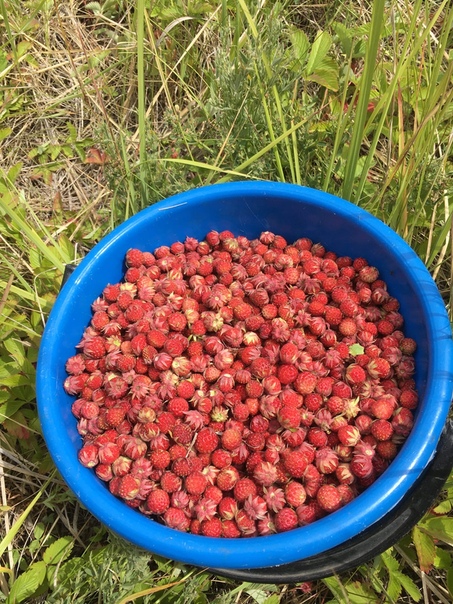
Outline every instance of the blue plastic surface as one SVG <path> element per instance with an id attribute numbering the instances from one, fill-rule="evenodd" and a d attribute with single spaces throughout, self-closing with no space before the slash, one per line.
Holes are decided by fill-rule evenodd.
<path id="1" fill-rule="evenodd" d="M 266 182 L 239 182 L 200 188 L 174 196 L 141 212 L 116 229 L 91 251 L 65 284 L 51 312 L 42 340 L 38 362 L 37 393 L 39 414 L 46 442 L 53 459 L 65 481 L 83 504 L 103 523 L 130 542 L 165 557 L 200 566 L 238 569 L 268 567 L 304 559 L 339 545 L 378 521 L 397 504 L 419 477 L 434 454 L 447 417 L 453 390 L 453 346 L 449 320 L 441 297 L 427 269 L 410 247 L 388 227 L 368 213 L 341 199 L 318 191 L 294 185 Z M 413 431 L 400 452 L 387 471 L 361 495 L 342 509 L 310 525 L 283 534 L 244 539 L 217 539 L 188 534 L 169 529 L 131 509 L 114 497 L 92 471 L 81 466 L 76 456 L 81 442 L 71 410 L 72 399 L 63 390 L 66 359 L 75 353 L 75 347 L 91 317 L 90 305 L 106 284 L 118 282 L 124 273 L 123 258 L 130 246 L 147 250 L 191 236 L 202 239 L 210 229 L 225 230 L 252 238 L 267 230 L 284 235 L 290 242 L 304 235 L 341 255 L 362 256 L 378 268 L 392 295 L 399 299 L 405 320 L 405 333 L 418 341 L 416 382 L 421 398 Z"/>

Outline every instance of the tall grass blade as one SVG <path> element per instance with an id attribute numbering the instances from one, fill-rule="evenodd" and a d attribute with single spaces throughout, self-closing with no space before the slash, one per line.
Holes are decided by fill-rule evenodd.
<path id="1" fill-rule="evenodd" d="M 13 209 L 6 199 L 9 196 L 6 194 L 0 197 L 0 209 L 9 216 L 19 232 L 26 236 L 33 245 L 59 270 L 63 273 L 65 265 L 73 260 L 67 256 L 63 249 L 58 248 L 54 243 L 55 249 L 58 249 L 59 254 L 54 253 L 51 247 L 44 242 L 36 231 L 26 223 L 24 219 Z M 49 241 L 53 242 L 49 234 Z"/>
<path id="2" fill-rule="evenodd" d="M 22 526 L 38 501 L 53 478 L 55 470 L 45 483 L 39 490 L 34 497 L 30 503 L 14 523 L 12 527 L 0 542 L 0 557 L 2 556 L 15 537 Z"/>
<path id="3" fill-rule="evenodd" d="M 145 29 L 145 0 L 137 0 L 136 34 L 137 38 L 137 68 L 138 118 L 139 142 L 139 158 L 140 166 L 139 170 L 140 176 L 140 189 L 142 200 L 142 204 L 146 202 L 146 172 L 145 168 L 146 158 L 146 123 L 145 88 L 145 55 L 144 51 L 145 43 L 144 35 Z"/>
<path id="4" fill-rule="evenodd" d="M 421 33 L 417 34 L 418 18 L 422 4 L 422 0 L 417 0 L 413 8 L 411 20 L 406 33 L 403 45 L 399 53 L 400 59 L 397 63 L 393 76 L 384 95 L 379 100 L 367 124 L 368 129 L 380 113 L 379 123 L 374 128 L 373 139 L 369 147 L 362 170 L 362 174 L 356 189 L 355 200 L 360 200 L 376 150 L 391 108 L 398 83 L 405 74 L 411 69 L 416 59 L 417 54 L 426 41 L 445 7 L 448 0 L 444 0 L 433 15 L 431 20 Z M 386 187 L 380 188 L 373 200 L 374 208 L 378 206 L 390 181 L 388 179 Z"/>
<path id="5" fill-rule="evenodd" d="M 381 0 L 374 0 L 372 13 L 370 33 L 365 58 L 365 64 L 363 73 L 360 84 L 360 90 L 355 117 L 352 137 L 345 168 L 344 180 L 342 190 L 342 196 L 346 199 L 357 202 L 357 198 L 353 191 L 357 163 L 363 138 L 364 128 L 367 117 L 367 112 L 378 50 L 380 42 L 384 15 L 385 3 Z"/>
<path id="6" fill-rule="evenodd" d="M 245 16 L 251 30 L 253 37 L 256 38 L 258 37 L 258 30 L 254 20 L 246 3 L 245 0 L 238 0 L 238 2 Z"/>

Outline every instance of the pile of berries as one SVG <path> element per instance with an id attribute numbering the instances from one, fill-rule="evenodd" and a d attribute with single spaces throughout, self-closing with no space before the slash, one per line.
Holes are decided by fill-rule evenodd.
<path id="1" fill-rule="evenodd" d="M 389 465 L 413 426 L 413 412 L 418 399 L 413 378 L 416 341 L 404 336 L 398 300 L 391 296 L 377 269 L 362 258 L 341 257 L 304 237 L 289 245 L 283 237 L 266 231 L 255 241 L 231 233 L 210 231 L 203 242 L 192 238 L 157 248 L 153 253 L 132 248 L 126 253 L 124 282 L 107 285 L 92 305 L 93 316 L 78 346 L 79 352 L 66 361 L 65 392 L 77 397 L 72 406 L 84 443 L 78 456 L 124 503 L 175 529 L 215 537 L 248 537 L 285 531 L 307 524 L 341 508 L 368 487 Z"/>

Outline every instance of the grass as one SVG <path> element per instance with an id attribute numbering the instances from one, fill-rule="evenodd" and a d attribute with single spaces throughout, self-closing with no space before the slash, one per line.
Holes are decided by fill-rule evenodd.
<path id="1" fill-rule="evenodd" d="M 453 481 L 448 482 L 435 508 L 396 546 L 351 572 L 306 585 L 260 585 L 229 580 L 127 547 L 100 525 L 77 502 L 58 477 L 41 436 L 34 391 L 35 367 L 40 338 L 67 263 L 78 262 L 106 233 L 139 210 L 174 193 L 200 185 L 239 179 L 271 179 L 313 186 L 347 198 L 381 218 L 410 243 L 431 271 L 452 317 L 452 275 L 453 11 L 448 1 L 398 0 L 353 3 L 347 0 L 322 3 L 256 0 L 182 0 L 70 2 L 39 0 L 0 0 L 0 216 L 0 526 L 0 602 L 173 603 L 193 602 L 283 604 L 299 602 L 450 602 L 453 596 L 452 525 Z"/>

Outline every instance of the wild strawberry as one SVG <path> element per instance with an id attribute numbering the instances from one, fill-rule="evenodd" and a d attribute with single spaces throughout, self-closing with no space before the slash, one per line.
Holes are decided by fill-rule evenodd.
<path id="1" fill-rule="evenodd" d="M 376 452 L 379 456 L 385 460 L 392 460 L 397 455 L 398 449 L 396 444 L 390 440 L 382 441 L 377 443 L 376 448 Z"/>
<path id="2" fill-rule="evenodd" d="M 326 406 L 329 411 L 334 415 L 340 414 L 344 411 L 345 405 L 343 399 L 338 396 L 331 396 L 327 399 L 326 404 Z"/>
<path id="3" fill-rule="evenodd" d="M 238 448 L 242 441 L 242 433 L 238 430 L 231 428 L 229 429 L 225 429 L 221 436 L 221 441 L 222 447 L 228 451 L 233 451 Z"/>
<path id="4" fill-rule="evenodd" d="M 353 474 L 359 478 L 366 479 L 372 476 L 373 472 L 373 466 L 371 457 L 363 454 L 358 453 L 353 455 L 353 459 L 350 463 L 350 469 Z"/>
<path id="5" fill-rule="evenodd" d="M 84 341 L 82 350 L 85 356 L 91 359 L 99 359 L 103 357 L 106 352 L 105 341 L 103 337 L 99 336 L 93 336 Z"/>
<path id="6" fill-rule="evenodd" d="M 344 336 L 352 336 L 356 334 L 357 332 L 357 325 L 354 319 L 350 318 L 346 317 L 348 318 L 343 319 L 338 326 L 338 331 Z"/>
<path id="7" fill-rule="evenodd" d="M 146 339 L 147 343 L 153 346 L 157 349 L 159 349 L 163 347 L 167 339 L 165 334 L 157 330 L 150 330 L 146 335 Z"/>
<path id="8" fill-rule="evenodd" d="M 86 367 L 85 363 L 85 359 L 84 355 L 79 353 L 71 357 L 66 361 L 65 368 L 68 374 L 73 375 L 78 375 L 82 374 Z"/>
<path id="9" fill-rule="evenodd" d="M 120 292 L 120 289 L 119 284 L 108 284 L 104 289 L 102 293 L 103 298 L 109 303 L 114 302 L 116 301 Z"/>
<path id="10" fill-rule="evenodd" d="M 366 379 L 366 373 L 360 365 L 356 364 L 352 364 L 347 367 L 345 377 L 346 381 L 350 384 L 354 385 L 363 383 Z"/>
<path id="11" fill-rule="evenodd" d="M 130 474 L 126 474 L 120 479 L 118 487 L 118 495 L 122 498 L 126 500 L 132 500 L 139 494 L 140 480 L 136 477 Z"/>
<path id="12" fill-rule="evenodd" d="M 143 252 L 135 248 L 132 248 L 127 251 L 125 259 L 127 267 L 139 267 L 143 265 L 144 261 L 144 257 Z"/>
<path id="13" fill-rule="evenodd" d="M 190 374 L 192 367 L 191 360 L 183 356 L 178 356 L 173 359 L 171 365 L 172 370 L 177 376 L 182 377 L 186 377 Z"/>
<path id="14" fill-rule="evenodd" d="M 296 510 L 297 517 L 298 519 L 298 523 L 300 526 L 304 526 L 313 522 L 319 517 L 320 513 L 320 508 L 316 501 L 308 504 L 303 504 L 299 506 Z"/>
<path id="15" fill-rule="evenodd" d="M 316 466 L 319 471 L 323 474 L 331 474 L 335 471 L 338 466 L 339 462 L 338 456 L 334 450 L 327 446 L 316 451 L 315 460 Z"/>
<path id="16" fill-rule="evenodd" d="M 221 371 L 227 370 L 233 364 L 234 360 L 234 356 L 231 351 L 227 349 L 223 349 L 214 356 L 214 364 L 217 369 Z"/>
<path id="17" fill-rule="evenodd" d="M 295 450 L 290 450 L 284 457 L 283 464 L 285 469 L 289 475 L 296 478 L 300 478 L 303 476 L 308 464 L 307 458 L 302 452 Z"/>
<path id="18" fill-rule="evenodd" d="M 409 388 L 402 391 L 399 398 L 399 402 L 401 406 L 407 409 L 412 410 L 416 408 L 418 403 L 418 395 L 416 391 L 410 388 Z M 384 419 L 389 419 L 388 417 Z"/>
<path id="19" fill-rule="evenodd" d="M 384 395 L 372 401 L 370 408 L 371 413 L 375 418 L 383 420 L 389 420 L 392 416 L 397 406 L 396 399 L 391 395 Z"/>
<path id="20" fill-rule="evenodd" d="M 337 432 L 338 437 L 341 443 L 349 447 L 354 447 L 358 442 L 361 438 L 361 433 L 357 427 L 349 425 L 346 425 L 339 428 Z"/>
<path id="21" fill-rule="evenodd" d="M 122 442 L 121 452 L 129 458 L 135 460 L 145 456 L 148 448 L 146 442 L 140 439 L 130 435 L 124 435 Z"/>
<path id="22" fill-rule="evenodd" d="M 160 515 L 165 513 L 170 506 L 170 497 L 167 492 L 162 489 L 155 489 L 149 494 L 147 498 L 146 503 L 148 509 L 151 514 L 156 514 Z"/>
<path id="23" fill-rule="evenodd" d="M 253 520 L 260 520 L 264 519 L 267 515 L 267 506 L 266 502 L 262 497 L 258 496 L 250 496 L 245 500 L 243 509 L 248 516 Z"/>
<path id="24" fill-rule="evenodd" d="M 201 428 L 196 437 L 194 445 L 196 449 L 199 453 L 212 453 L 217 447 L 219 443 L 219 439 L 215 432 L 210 428 Z"/>
<path id="25" fill-rule="evenodd" d="M 368 415 L 362 414 L 364 415 L 358 415 L 354 420 L 354 424 L 358 429 L 360 431 L 361 435 L 364 435 L 369 434 L 371 426 L 373 419 Z"/>
<path id="26" fill-rule="evenodd" d="M 335 511 L 341 507 L 342 503 L 341 495 L 336 487 L 332 485 L 322 485 L 319 489 L 316 496 L 316 500 L 319 505 L 324 511 L 331 512 Z"/>
<path id="27" fill-rule="evenodd" d="M 304 486 L 300 483 L 296 481 L 290 481 L 285 487 L 285 497 L 288 504 L 296 509 L 300 505 L 304 504 L 307 496 Z"/>
<path id="28" fill-rule="evenodd" d="M 187 400 L 190 400 L 195 393 L 195 388 L 194 383 L 188 380 L 182 380 L 178 385 L 176 391 L 177 389 L 177 394 L 178 396 Z"/>
<path id="29" fill-rule="evenodd" d="M 171 398 L 167 404 L 167 408 L 170 413 L 174 415 L 174 417 L 178 418 L 182 418 L 189 409 L 189 405 L 187 401 L 183 398 L 179 397 Z"/>
<path id="30" fill-rule="evenodd" d="M 369 265 L 366 265 L 361 268 L 355 270 L 358 270 L 358 276 L 363 282 L 368 283 L 372 283 L 377 280 L 379 276 L 379 272 L 377 268 Z M 358 264 L 357 260 L 355 264 Z"/>
<path id="31" fill-rule="evenodd" d="M 191 460 L 185 457 L 181 457 L 174 460 L 171 464 L 171 471 L 175 474 L 180 477 L 185 477 L 189 475 L 193 470 L 193 465 L 191 462 Z"/>
<path id="32" fill-rule="evenodd" d="M 220 471 L 216 478 L 216 485 L 223 491 L 229 491 L 234 488 L 239 479 L 239 474 L 237 469 L 232 466 L 228 466 Z"/>
<path id="33" fill-rule="evenodd" d="M 233 492 L 235 500 L 239 502 L 243 502 L 250 496 L 254 497 L 257 493 L 257 487 L 254 481 L 249 478 L 245 477 L 239 479 L 234 486 Z"/>
<path id="34" fill-rule="evenodd" d="M 377 358 L 373 359 L 367 364 L 366 368 L 371 378 L 376 379 L 385 379 L 389 377 L 391 373 L 391 369 L 390 364 L 386 359 L 382 357 Z"/>
<path id="35" fill-rule="evenodd" d="M 253 360 L 252 361 L 249 368 L 252 375 L 253 376 L 258 379 L 262 379 L 270 375 L 271 369 L 271 365 L 268 359 L 261 357 Z"/>
<path id="36" fill-rule="evenodd" d="M 284 492 L 281 488 L 273 486 L 266 487 L 263 490 L 263 497 L 266 502 L 267 508 L 275 513 L 277 512 L 285 506 L 286 501 Z"/>
<path id="37" fill-rule="evenodd" d="M 213 500 L 209 498 L 205 496 L 200 499 L 194 507 L 194 513 L 196 514 L 196 518 L 202 523 L 207 520 L 211 520 L 216 515 L 217 509 L 217 504 Z"/>
<path id="38" fill-rule="evenodd" d="M 164 514 L 163 518 L 166 525 L 171 528 L 183 531 L 187 531 L 190 525 L 190 519 L 186 515 L 183 510 L 174 507 L 170 507 Z"/>
<path id="39" fill-rule="evenodd" d="M 382 419 L 378 419 L 373 422 L 370 430 L 372 435 L 379 441 L 383 441 L 390 440 L 393 434 L 394 430 L 392 423 L 386 420 Z"/>
<path id="40" fill-rule="evenodd" d="M 92 468 L 96 466 L 99 462 L 98 451 L 99 453 L 99 446 L 92 444 L 86 444 L 78 451 L 78 458 L 81 464 L 88 468 Z"/>
<path id="41" fill-rule="evenodd" d="M 218 512 L 220 517 L 225 520 L 231 520 L 237 515 L 238 509 L 237 503 L 235 499 L 231 497 L 223 497 L 218 504 Z"/>
<path id="42" fill-rule="evenodd" d="M 290 384 L 295 381 L 299 373 L 297 369 L 294 365 L 283 364 L 278 367 L 277 376 L 282 385 L 286 385 Z"/>
<path id="43" fill-rule="evenodd" d="M 298 517 L 296 513 L 293 509 L 288 507 L 284 507 L 276 513 L 274 520 L 275 527 L 278 532 L 284 532 L 293 529 L 297 527 L 299 522 Z"/>
<path id="44" fill-rule="evenodd" d="M 236 538 L 241 536 L 241 532 L 238 527 L 236 522 L 231 519 L 227 520 L 222 520 L 222 531 L 223 537 L 228 538 Z"/>
<path id="45" fill-rule="evenodd" d="M 171 458 L 170 453 L 166 450 L 154 450 L 149 453 L 149 459 L 154 469 L 160 470 L 164 470 L 169 467 L 171 462 Z"/>
<path id="46" fill-rule="evenodd" d="M 317 425 L 324 431 L 329 432 L 331 427 L 332 421 L 332 416 L 330 412 L 326 409 L 320 409 L 316 414 L 314 420 Z"/>
<path id="47" fill-rule="evenodd" d="M 100 446 L 98 452 L 99 462 L 102 464 L 112 464 L 119 456 L 121 451 L 119 446 L 115 443 L 110 441 Z"/>
<path id="48" fill-rule="evenodd" d="M 399 347 L 403 354 L 406 355 L 413 355 L 417 349 L 417 345 L 415 341 L 411 338 L 405 337 L 403 337 L 399 343 Z"/>
<path id="49" fill-rule="evenodd" d="M 278 409 L 277 414 L 277 418 L 281 426 L 287 429 L 293 430 L 297 429 L 300 425 L 301 421 L 301 413 L 297 408 L 287 405 Z"/>
<path id="50" fill-rule="evenodd" d="M 195 471 L 185 477 L 184 482 L 184 486 L 187 492 L 192 495 L 202 495 L 208 483 L 206 476 L 200 471 Z"/>
<path id="51" fill-rule="evenodd" d="M 126 412 L 123 406 L 119 405 L 116 405 L 106 410 L 105 417 L 104 416 L 105 421 L 109 427 L 114 428 L 118 427 L 124 419 L 126 415 Z"/>
<path id="52" fill-rule="evenodd" d="M 313 392 L 316 386 L 317 381 L 317 377 L 313 373 L 306 371 L 301 371 L 297 377 L 294 383 L 294 389 L 299 393 L 304 395 Z"/>
<path id="53" fill-rule="evenodd" d="M 247 515 L 246 511 L 242 509 L 238 511 L 235 519 L 238 528 L 241 532 L 242 535 L 247 536 L 252 536 L 256 535 L 256 521 L 251 518 Z"/>
<path id="54" fill-rule="evenodd" d="M 265 461 L 258 461 L 253 469 L 253 477 L 256 482 L 266 487 L 270 487 L 277 480 L 278 474 L 276 467 L 272 463 Z"/>

